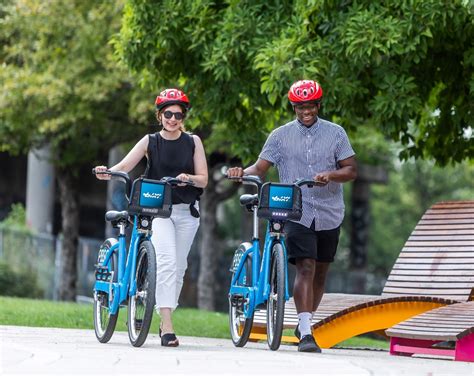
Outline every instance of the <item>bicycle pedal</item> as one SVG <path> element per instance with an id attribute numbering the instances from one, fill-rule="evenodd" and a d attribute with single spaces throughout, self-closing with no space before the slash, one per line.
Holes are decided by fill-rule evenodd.
<path id="1" fill-rule="evenodd" d="M 143 320 L 139 319 L 140 320 L 135 320 L 135 329 L 137 330 L 141 330 L 142 328 Z"/>
<path id="2" fill-rule="evenodd" d="M 230 301 L 233 306 L 236 306 L 242 304 L 244 300 L 244 296 L 241 294 L 235 294 L 230 297 Z"/>

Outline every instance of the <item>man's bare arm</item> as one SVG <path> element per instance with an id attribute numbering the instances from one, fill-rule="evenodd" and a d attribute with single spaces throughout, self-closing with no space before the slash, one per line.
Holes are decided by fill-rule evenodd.
<path id="1" fill-rule="evenodd" d="M 254 164 L 244 169 L 240 167 L 233 167 L 228 169 L 227 174 L 230 177 L 241 177 L 245 174 L 246 175 L 256 175 L 263 179 L 268 171 L 272 165 L 272 163 L 266 160 L 262 159 L 258 159 Z"/>

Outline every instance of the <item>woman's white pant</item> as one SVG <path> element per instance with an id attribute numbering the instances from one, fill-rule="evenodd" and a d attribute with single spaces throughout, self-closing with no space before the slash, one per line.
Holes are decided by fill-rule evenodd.
<path id="1" fill-rule="evenodd" d="M 163 308 L 170 308 L 174 310 L 177 306 L 179 297 L 183 284 L 183 280 L 187 266 L 187 259 L 191 246 L 199 225 L 199 218 L 192 217 L 190 213 L 189 204 L 173 204 L 172 214 L 170 218 L 154 218 L 152 226 L 152 242 L 155 249 L 157 265 L 156 286 L 156 309 Z"/>

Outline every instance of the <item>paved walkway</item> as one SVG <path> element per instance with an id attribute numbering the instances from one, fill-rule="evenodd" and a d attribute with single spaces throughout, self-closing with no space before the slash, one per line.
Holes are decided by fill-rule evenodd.
<path id="1" fill-rule="evenodd" d="M 162 348 L 157 335 L 150 335 L 144 346 L 140 348 L 134 348 L 129 344 L 127 334 L 123 332 L 116 332 L 108 344 L 99 344 L 91 330 L 58 329 L 0 326 L 0 374 L 59 374 L 64 375 L 75 374 L 93 375 L 142 374 L 184 374 L 188 375 L 203 374 L 207 375 L 246 374 L 298 375 L 302 374 L 325 375 L 427 375 L 474 375 L 474 364 L 440 359 L 411 358 L 390 356 L 386 351 L 346 350 L 338 349 L 326 350 L 321 354 L 310 354 L 298 353 L 295 346 L 283 346 L 276 352 L 270 351 L 264 343 L 250 343 L 244 348 L 235 348 L 230 340 L 188 337 L 180 337 L 181 346 L 177 348 Z"/>

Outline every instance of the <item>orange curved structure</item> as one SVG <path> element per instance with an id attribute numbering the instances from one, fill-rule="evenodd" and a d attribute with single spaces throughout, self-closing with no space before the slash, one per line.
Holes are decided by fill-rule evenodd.
<path id="1" fill-rule="evenodd" d="M 454 201 L 437 203 L 427 210 L 420 220 L 401 251 L 386 282 L 381 296 L 346 294 L 325 294 L 312 321 L 313 334 L 320 347 L 329 348 L 344 340 L 362 334 L 387 329 L 407 319 L 431 310 L 456 303 L 466 302 L 474 300 L 474 201 Z M 250 340 L 262 340 L 266 338 L 266 311 L 262 310 L 255 313 Z M 286 303 L 284 328 L 295 328 L 298 322 L 297 313 L 292 299 Z M 293 335 L 281 338 L 286 342 L 298 342 Z"/>

